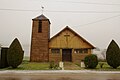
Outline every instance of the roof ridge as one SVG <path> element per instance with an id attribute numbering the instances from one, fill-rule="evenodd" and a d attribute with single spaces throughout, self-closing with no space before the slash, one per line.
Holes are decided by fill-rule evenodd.
<path id="1" fill-rule="evenodd" d="M 40 15 L 33 19 L 44 20 L 49 20 L 47 17 L 42 14 Z"/>

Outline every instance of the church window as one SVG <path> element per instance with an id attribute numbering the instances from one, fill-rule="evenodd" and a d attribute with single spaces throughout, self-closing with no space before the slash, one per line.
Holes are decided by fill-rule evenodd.
<path id="1" fill-rule="evenodd" d="M 60 49 L 51 49 L 51 53 L 55 54 L 59 54 L 60 53 Z"/>
<path id="2" fill-rule="evenodd" d="M 74 53 L 79 54 L 80 53 L 81 54 L 88 53 L 88 49 L 74 49 Z"/>
<path id="3" fill-rule="evenodd" d="M 38 27 L 38 31 L 39 33 L 42 32 L 42 21 L 39 21 Z"/>
<path id="4" fill-rule="evenodd" d="M 76 49 L 75 48 L 74 53 L 82 53 L 82 49 Z"/>
<path id="5" fill-rule="evenodd" d="M 88 49 L 83 49 L 83 53 L 88 53 Z"/>

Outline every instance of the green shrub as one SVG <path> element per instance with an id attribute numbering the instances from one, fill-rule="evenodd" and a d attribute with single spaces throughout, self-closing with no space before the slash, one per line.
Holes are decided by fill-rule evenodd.
<path id="1" fill-rule="evenodd" d="M 1 49 L 0 62 L 0 68 L 3 68 L 8 67 L 7 56 L 7 54 L 8 48 L 2 47 Z"/>
<path id="2" fill-rule="evenodd" d="M 16 37 L 10 46 L 8 50 L 7 59 L 8 65 L 12 67 L 12 68 L 16 68 L 22 63 L 24 52 L 22 49 L 21 45 L 17 38 Z"/>
<path id="3" fill-rule="evenodd" d="M 101 69 L 102 68 L 103 68 L 104 63 L 99 63 Z"/>
<path id="4" fill-rule="evenodd" d="M 109 65 L 114 68 L 117 68 L 120 64 L 120 51 L 119 47 L 115 41 L 113 40 L 112 40 L 107 49 L 106 55 L 106 59 L 108 64 Z"/>
<path id="5" fill-rule="evenodd" d="M 53 62 L 55 61 L 51 61 L 50 64 L 49 69 L 55 69 L 56 70 L 61 69 L 58 64 L 58 63 Z"/>
<path id="6" fill-rule="evenodd" d="M 96 55 L 92 54 L 91 54 L 87 56 L 86 56 L 84 60 L 85 66 L 87 68 L 91 68 L 92 69 L 96 68 L 96 67 L 98 64 L 98 60 Z"/>
<path id="7" fill-rule="evenodd" d="M 53 69 L 55 64 L 54 65 L 54 61 L 51 61 L 49 67 L 51 69 Z"/>

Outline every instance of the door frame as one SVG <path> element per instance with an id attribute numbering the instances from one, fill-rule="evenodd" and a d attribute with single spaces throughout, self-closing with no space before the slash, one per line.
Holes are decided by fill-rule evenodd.
<path id="1" fill-rule="evenodd" d="M 64 61 L 63 60 L 64 60 L 63 57 L 64 59 L 63 54 L 63 50 L 69 50 L 70 51 L 69 55 L 70 53 L 70 60 L 66 62 L 68 62 L 72 62 L 72 48 L 63 48 L 62 51 L 62 59 L 63 63 L 64 62 L 66 61 Z"/>

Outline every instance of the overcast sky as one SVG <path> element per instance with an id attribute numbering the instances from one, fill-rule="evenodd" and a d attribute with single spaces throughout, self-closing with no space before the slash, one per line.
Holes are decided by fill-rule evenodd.
<path id="1" fill-rule="evenodd" d="M 9 46 L 13 39 L 17 37 L 20 41 L 22 45 L 30 45 L 31 41 L 31 35 L 32 23 L 32 19 L 42 14 L 41 10 L 41 6 L 44 6 L 44 10 L 43 13 L 46 17 L 50 19 L 51 23 L 51 37 L 57 33 L 61 30 L 66 26 L 68 26 L 78 33 L 84 38 L 96 47 L 103 48 L 101 49 L 107 48 L 108 45 L 113 38 L 119 45 L 120 43 L 120 0 L 74 0 L 0 0 L 0 44 L 2 44 L 4 46 Z"/>

